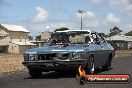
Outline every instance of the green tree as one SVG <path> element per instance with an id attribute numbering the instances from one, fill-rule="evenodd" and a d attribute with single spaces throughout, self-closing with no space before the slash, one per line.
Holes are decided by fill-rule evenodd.
<path id="1" fill-rule="evenodd" d="M 113 36 L 121 33 L 123 31 L 116 26 L 112 29 L 110 29 L 110 31 L 109 36 Z"/>
<path id="2" fill-rule="evenodd" d="M 129 32 L 124 35 L 128 36 L 132 36 L 132 31 L 129 31 Z"/>
<path id="3" fill-rule="evenodd" d="M 56 29 L 55 28 L 55 32 L 57 31 L 61 31 L 70 30 L 68 28 L 64 27 Z"/>

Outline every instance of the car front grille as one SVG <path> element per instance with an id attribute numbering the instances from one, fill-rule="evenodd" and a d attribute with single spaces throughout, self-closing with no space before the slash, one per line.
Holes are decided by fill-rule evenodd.
<path id="1" fill-rule="evenodd" d="M 38 54 L 38 60 L 56 60 L 60 59 L 61 60 L 65 60 L 69 58 L 69 53 L 53 53 L 51 54 Z"/>

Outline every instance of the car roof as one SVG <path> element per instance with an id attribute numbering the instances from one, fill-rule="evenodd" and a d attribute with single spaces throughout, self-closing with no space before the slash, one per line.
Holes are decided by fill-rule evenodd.
<path id="1" fill-rule="evenodd" d="M 57 31 L 55 32 L 60 33 L 64 32 L 62 33 L 69 32 L 89 32 L 90 34 L 93 33 L 97 33 L 95 31 L 87 30 L 65 30 L 63 31 Z"/>
<path id="2" fill-rule="evenodd" d="M 65 30 L 63 31 L 55 31 L 58 32 L 90 32 L 91 34 L 91 31 L 89 30 Z"/>

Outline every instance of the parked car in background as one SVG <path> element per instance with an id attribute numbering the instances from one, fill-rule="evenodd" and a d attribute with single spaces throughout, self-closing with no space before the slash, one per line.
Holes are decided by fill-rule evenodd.
<path id="1" fill-rule="evenodd" d="M 49 71 L 60 71 L 73 70 L 77 69 L 81 64 L 83 66 L 87 73 L 94 73 L 96 67 L 97 68 L 101 67 L 104 69 L 108 70 L 111 66 L 111 61 L 115 54 L 114 49 L 111 45 L 106 42 L 106 41 L 102 36 L 102 35 L 96 32 L 93 32 L 89 30 L 67 30 L 65 31 L 58 31 L 53 34 L 52 35 L 45 46 L 40 48 L 34 48 L 29 50 L 25 52 L 24 57 L 24 62 L 21 63 L 26 66 L 29 70 L 29 72 L 30 76 L 35 77 L 41 76 L 42 74 L 42 72 Z"/>

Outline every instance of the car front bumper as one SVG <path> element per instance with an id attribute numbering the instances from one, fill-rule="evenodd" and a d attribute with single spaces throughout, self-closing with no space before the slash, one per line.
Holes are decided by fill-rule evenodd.
<path id="1" fill-rule="evenodd" d="M 73 60 L 69 61 L 59 60 L 51 60 L 37 61 L 25 61 L 21 63 L 29 69 L 36 69 L 44 71 L 51 71 L 62 70 L 66 70 L 75 69 L 80 65 L 82 65 L 86 63 L 86 60 L 84 59 L 82 59 L 78 60 Z"/>

